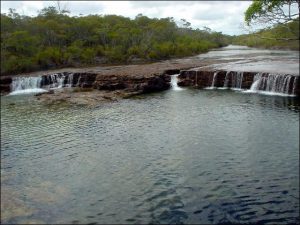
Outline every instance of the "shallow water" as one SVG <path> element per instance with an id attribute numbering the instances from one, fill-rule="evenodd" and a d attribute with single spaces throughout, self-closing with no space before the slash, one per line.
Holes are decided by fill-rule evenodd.
<path id="1" fill-rule="evenodd" d="M 224 60 L 227 62 L 219 63 L 217 62 L 207 67 L 212 67 L 216 69 L 235 71 L 260 72 L 264 72 L 280 74 L 288 74 L 299 75 L 299 51 L 277 50 L 272 50 L 252 48 L 244 46 L 229 45 L 229 46 L 222 48 L 216 49 L 205 54 L 201 54 L 197 57 L 201 60 Z"/>
<path id="2" fill-rule="evenodd" d="M 39 103 L 30 96 L 1 96 L 1 200 L 2 222 L 9 223 L 94 223 L 173 223 L 200 224 L 229 222 L 236 223 L 247 223 L 254 222 L 282 224 L 299 222 L 299 105 L 298 98 L 281 97 L 247 94 L 226 90 L 205 90 L 185 89 L 178 91 L 172 90 L 106 104 L 94 109 L 63 104 L 49 105 Z"/>

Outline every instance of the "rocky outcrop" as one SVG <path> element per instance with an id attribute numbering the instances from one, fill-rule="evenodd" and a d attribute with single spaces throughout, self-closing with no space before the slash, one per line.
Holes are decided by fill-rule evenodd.
<path id="1" fill-rule="evenodd" d="M 93 87 L 99 90 L 109 90 L 111 91 L 116 90 L 137 91 L 141 92 L 142 93 L 146 93 L 160 91 L 168 89 L 170 86 L 170 76 L 169 76 L 165 74 L 157 74 L 150 76 L 145 77 L 141 76 L 130 75 L 130 76 L 107 75 L 99 74 L 96 79 L 96 80 Z"/>
<path id="2" fill-rule="evenodd" d="M 80 72 L 74 73 L 64 72 L 46 75 L 42 75 L 41 78 L 40 86 L 36 86 L 39 88 L 59 87 L 66 87 L 91 88 L 101 90 L 112 91 L 119 90 L 123 90 L 127 92 L 133 92 L 146 93 L 160 91 L 168 89 L 170 86 L 170 76 L 167 74 L 172 74 L 172 71 L 164 72 L 160 74 L 156 73 L 150 74 L 145 74 L 135 73 L 132 71 L 124 74 L 124 70 L 117 71 L 113 70 L 112 71 L 101 73 Z M 1 93 L 8 93 L 11 91 L 10 88 L 12 81 L 12 77 L 1 77 Z"/>
<path id="3" fill-rule="evenodd" d="M 228 83 L 228 87 L 232 87 L 234 75 L 238 72 L 232 71 L 228 71 L 230 72 L 219 70 L 221 71 L 207 70 L 197 70 L 199 71 L 191 70 L 183 70 L 185 71 L 181 71 L 180 75 L 178 77 L 179 80 L 178 85 L 181 86 L 197 86 L 200 88 L 208 87 L 211 86 L 215 72 L 218 72 L 216 73 L 214 86 L 217 87 L 223 87 L 225 82 L 226 75 L 227 75 Z M 241 88 L 245 89 L 249 89 L 251 86 L 254 76 L 258 73 L 252 72 L 243 72 L 243 75 L 242 84 Z"/>
<path id="4" fill-rule="evenodd" d="M 72 87 L 93 88 L 100 90 L 108 90 L 112 91 L 115 90 L 138 91 L 142 93 L 165 90 L 170 87 L 170 75 L 175 74 L 179 74 L 180 70 L 183 69 L 194 68 L 192 67 L 203 65 L 203 62 L 188 60 L 181 62 L 181 60 L 171 60 L 167 61 L 148 64 L 134 65 L 110 66 L 83 68 L 70 68 L 48 71 L 43 72 L 42 77 L 40 72 L 35 72 L 16 76 L 29 77 L 34 77 L 41 76 L 42 78 L 41 86 L 45 87 L 57 82 L 56 78 L 60 79 L 64 76 L 63 86 L 68 86 L 72 85 Z M 1 88 L 0 90 L 2 94 L 6 94 L 10 92 L 10 85 L 14 76 L 10 76 L 5 78 L 1 77 Z"/>
<path id="5" fill-rule="evenodd" d="M 207 61 L 201 61 L 196 58 L 186 58 L 188 59 L 169 60 L 155 63 L 139 65 L 108 66 L 102 67 L 78 68 L 69 68 L 52 71 L 48 71 L 47 74 L 41 75 L 41 72 L 21 75 L 23 76 L 41 76 L 42 78 L 41 87 L 45 87 L 59 81 L 61 86 L 85 88 L 91 88 L 103 91 L 114 91 L 119 90 L 125 92 L 146 93 L 167 90 L 170 86 L 170 75 L 178 74 L 179 86 L 196 86 L 202 88 L 211 86 L 214 78 L 215 70 L 205 67 L 213 62 Z M 224 87 L 225 82 L 228 88 L 235 87 L 239 75 L 237 71 L 229 71 L 219 70 L 215 76 L 214 87 Z M 253 82 L 256 72 L 242 72 L 241 89 L 249 89 Z M 296 79 L 297 76 L 291 75 L 286 75 L 291 77 L 289 82 L 296 85 L 289 85 L 289 93 L 293 92 L 297 95 L 300 95 L 300 79 Z M 12 77 L 1 77 L 1 93 L 9 93 L 12 80 Z M 268 73 L 264 73 L 263 76 L 268 76 Z"/>
<path id="6" fill-rule="evenodd" d="M 245 89 L 250 89 L 251 85 L 253 84 L 254 78 L 258 73 L 256 72 L 248 72 L 228 71 L 218 70 L 220 71 L 210 70 L 182 70 L 178 78 L 178 86 L 192 86 L 200 88 L 211 87 L 215 75 L 214 87 L 223 87 L 225 86 L 229 88 L 236 87 L 237 79 L 240 77 L 241 84 L 240 88 Z M 300 80 L 299 76 L 294 75 L 290 75 L 277 75 L 282 76 L 289 77 L 289 79 L 286 79 L 286 83 L 283 79 L 282 86 L 283 84 L 286 89 L 287 85 L 288 80 L 289 82 L 288 90 L 287 91 L 289 95 L 293 93 L 298 96 L 300 95 Z M 270 74 L 268 73 L 261 73 L 261 76 L 267 79 Z"/>
<path id="7" fill-rule="evenodd" d="M 46 86 L 51 85 L 55 82 L 57 82 L 57 79 L 64 79 L 63 82 L 63 87 L 67 85 L 71 85 L 72 87 L 79 86 L 77 87 L 88 88 L 93 87 L 93 85 L 97 75 L 96 73 L 79 73 L 61 72 L 63 73 L 58 73 L 47 75 L 42 75 L 42 78 L 41 87 L 45 87 Z"/>

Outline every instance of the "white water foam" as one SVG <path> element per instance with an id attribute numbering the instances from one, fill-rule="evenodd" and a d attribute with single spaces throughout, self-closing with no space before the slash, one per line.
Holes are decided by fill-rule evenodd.
<path id="1" fill-rule="evenodd" d="M 293 89 L 291 94 L 289 94 L 290 86 L 290 82 L 292 78 L 292 76 L 291 75 L 269 74 L 267 76 L 263 76 L 262 73 L 257 73 L 254 77 L 253 82 L 250 88 L 250 90 L 242 91 L 245 93 L 256 93 L 266 95 L 277 96 L 292 97 L 296 97 L 295 93 L 294 95 L 297 78 L 297 77 L 294 78 Z"/>
<path id="2" fill-rule="evenodd" d="M 25 94 L 38 93 L 47 92 L 47 90 L 41 88 L 42 77 L 14 77 L 12 81 L 11 88 L 12 92 L 8 95 L 16 95 Z"/>
<path id="3" fill-rule="evenodd" d="M 216 77 L 219 71 L 215 71 L 213 75 L 213 78 L 212 83 L 210 87 L 206 87 L 205 89 L 212 90 L 212 89 L 216 89 L 215 85 L 214 87 L 215 83 Z"/>
<path id="4" fill-rule="evenodd" d="M 68 87 L 72 87 L 73 85 L 73 74 L 69 74 L 67 81 L 67 84 L 64 85 L 66 75 L 62 74 L 50 74 L 52 75 L 47 75 L 49 80 L 50 80 L 50 84 L 48 85 L 42 85 L 42 77 L 14 77 L 12 81 L 11 88 L 12 92 L 8 95 L 18 95 L 23 94 L 40 93 L 46 92 L 50 89 L 51 90 L 61 89 L 65 86 Z"/>
<path id="5" fill-rule="evenodd" d="M 47 90 L 40 88 L 33 88 L 31 89 L 17 90 L 10 93 L 7 95 L 15 95 L 30 94 L 43 93 L 48 92 Z"/>
<path id="6" fill-rule="evenodd" d="M 243 76 L 243 72 L 238 72 L 236 73 L 232 73 L 232 82 L 231 89 L 237 91 L 243 90 L 242 89 L 242 84 Z"/>
<path id="7" fill-rule="evenodd" d="M 73 85 L 73 75 L 75 74 L 72 73 L 68 75 L 68 80 L 66 86 L 66 87 L 70 87 L 70 89 Z"/>
<path id="8" fill-rule="evenodd" d="M 287 94 L 276 92 L 264 91 L 258 90 L 260 91 L 255 90 L 257 91 L 249 90 L 243 90 L 245 91 L 241 91 L 241 93 L 259 94 L 273 96 L 291 97 L 296 97 L 296 95 L 291 94 Z"/>
<path id="9" fill-rule="evenodd" d="M 228 88 L 228 84 L 229 80 L 228 76 L 231 71 L 227 71 L 225 77 L 223 88 L 220 89 L 227 89 Z"/>
<path id="10" fill-rule="evenodd" d="M 173 90 L 178 91 L 183 90 L 183 88 L 182 88 L 177 85 L 178 79 L 179 78 L 177 78 L 179 74 L 174 74 L 176 75 L 172 75 L 171 78 L 171 85 Z"/>

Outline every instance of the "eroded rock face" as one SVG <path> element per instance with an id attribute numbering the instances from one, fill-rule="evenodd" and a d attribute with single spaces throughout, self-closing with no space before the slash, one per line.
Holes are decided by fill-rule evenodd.
<path id="1" fill-rule="evenodd" d="M 53 76 L 62 77 L 64 77 L 63 86 L 70 85 L 73 87 L 78 86 L 76 87 L 88 88 L 92 87 L 96 78 L 97 74 L 95 73 L 79 73 L 61 72 L 63 73 L 58 73 L 50 75 L 42 75 L 42 80 L 41 85 L 43 86 L 41 87 L 46 86 L 53 84 Z M 69 78 L 72 77 L 72 79 Z"/>
<path id="2" fill-rule="evenodd" d="M 146 93 L 160 91 L 168 89 L 170 86 L 170 76 L 164 74 L 158 75 L 154 75 L 146 77 L 141 76 L 129 75 L 121 76 L 123 75 L 107 75 L 99 74 L 96 79 L 95 83 L 94 84 L 94 88 L 98 89 L 99 90 L 110 90 L 110 91 L 126 89 L 128 91 L 139 91 L 142 93 Z"/>
<path id="3" fill-rule="evenodd" d="M 53 71 L 47 71 L 47 74 L 42 75 L 42 88 L 53 83 L 53 75 L 55 74 L 64 79 L 62 86 L 86 88 L 93 88 L 99 90 L 110 91 L 114 91 L 118 90 L 126 92 L 131 92 L 146 93 L 166 90 L 170 87 L 171 75 L 176 74 L 180 74 L 178 77 L 178 86 L 195 86 L 199 88 L 210 87 L 214 81 L 214 87 L 237 87 L 237 71 L 226 71 L 220 70 L 213 78 L 216 71 L 208 69 L 203 70 L 203 66 L 210 62 L 201 62 L 197 59 L 191 60 L 180 59 L 148 64 L 114 66 L 101 67 L 83 68 L 69 68 Z M 241 82 L 239 88 L 245 89 L 249 89 L 253 83 L 256 72 L 243 72 Z M 289 82 L 295 84 L 289 86 L 289 93 L 294 93 L 300 96 L 300 80 L 293 75 Z M 1 94 L 10 92 L 10 85 L 12 81 L 11 76 L 1 77 Z M 24 74 L 24 76 L 40 76 L 41 72 L 32 74 Z M 269 76 L 266 72 L 263 76 Z"/>
<path id="4" fill-rule="evenodd" d="M 146 68 L 143 66 L 130 66 L 123 68 L 124 67 L 114 68 L 110 70 L 105 70 L 97 73 L 91 72 L 78 72 L 74 73 L 68 72 L 62 72 L 44 75 L 41 76 L 41 88 L 46 88 L 53 87 L 54 83 L 60 82 L 63 87 L 67 86 L 68 87 L 93 88 L 100 90 L 106 90 L 110 91 L 127 89 L 125 91 L 140 91 L 141 93 L 145 93 L 165 90 L 171 87 L 169 83 L 171 79 L 169 74 L 178 73 L 180 70 L 167 70 L 160 73 L 154 73 L 155 68 L 149 71 L 141 68 Z M 12 82 L 12 77 L 1 77 L 1 92 L 6 93 L 10 93 L 10 86 Z"/>
<path id="5" fill-rule="evenodd" d="M 231 88 L 231 87 L 235 88 L 250 89 L 255 77 L 259 73 L 255 72 L 247 72 L 229 71 L 225 71 L 219 70 L 221 71 L 207 70 L 183 70 L 178 77 L 178 86 L 193 86 L 201 88 L 207 87 L 211 87 L 214 82 L 214 87 L 226 87 Z M 300 95 L 300 80 L 299 76 L 294 75 L 290 75 L 278 75 L 277 79 L 275 74 L 273 81 L 279 83 L 281 78 L 281 83 L 282 87 L 285 91 L 284 93 L 289 94 L 294 94 L 298 96 Z M 264 79 L 268 79 L 270 75 L 269 73 L 261 73 L 261 75 Z M 262 87 L 263 88 L 267 88 L 265 83 Z M 237 85 L 239 81 L 241 85 Z M 284 76 L 280 78 L 279 76 Z"/>

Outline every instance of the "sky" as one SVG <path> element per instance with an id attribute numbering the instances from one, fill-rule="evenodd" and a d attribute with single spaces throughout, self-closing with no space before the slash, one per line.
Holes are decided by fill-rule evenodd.
<path id="1" fill-rule="evenodd" d="M 94 14 L 105 15 L 112 14 L 119 15 L 133 19 L 140 13 L 151 18 L 161 18 L 172 17 L 179 25 L 182 18 L 191 23 L 191 27 L 195 29 L 197 28 L 202 29 L 206 26 L 217 32 L 222 32 L 223 34 L 238 35 L 247 32 L 243 29 L 244 13 L 251 3 L 251 1 L 60 1 L 61 8 L 65 8 L 71 12 L 71 16 L 76 16 Z M 9 8 L 17 9 L 18 14 L 30 16 L 36 16 L 42 8 L 50 6 L 57 6 L 57 1 L 1 1 L 1 13 L 7 13 Z"/>

